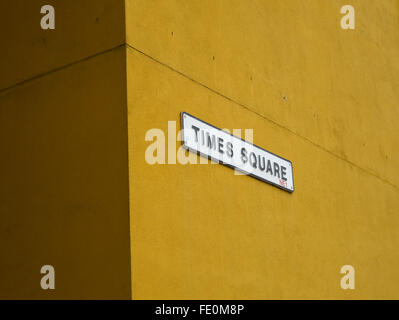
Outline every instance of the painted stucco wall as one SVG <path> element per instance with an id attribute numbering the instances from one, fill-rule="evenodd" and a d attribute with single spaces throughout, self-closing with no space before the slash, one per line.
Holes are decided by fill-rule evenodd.
<path id="1" fill-rule="evenodd" d="M 399 132 L 397 128 L 399 117 L 399 0 L 353 0 L 349 2 L 332 0 L 227 1 L 139 0 L 81 0 L 78 6 L 71 1 L 14 0 L 1 2 L 0 10 L 7 13 L 0 21 L 3 45 L 0 55 L 0 181 L 0 298 L 31 298 L 214 299 L 398 298 L 399 231 Z M 144 153 L 152 142 L 145 140 L 146 132 L 153 128 L 162 129 L 168 139 L 168 121 L 176 121 L 179 131 L 182 110 L 221 128 L 234 129 L 253 129 L 254 143 L 293 162 L 295 191 L 291 194 L 247 176 L 238 176 L 229 168 L 216 164 L 147 164 Z M 56 30 L 40 30 L 40 6 L 44 4 L 54 4 L 56 11 Z M 56 290 L 40 289 L 40 267 L 45 264 L 54 265 L 56 274 Z M 356 9 L 356 30 L 341 30 L 340 7 L 351 3 Z M 356 290 L 340 289 L 340 268 L 348 263 L 356 269 Z"/>
<path id="2" fill-rule="evenodd" d="M 398 129 L 399 79 L 399 0 L 349 1 L 356 9 L 356 30 L 342 30 L 340 9 L 347 1 L 292 0 L 272 1 L 164 1 L 126 0 L 126 26 L 129 124 L 132 284 L 133 298 L 191 299 L 216 298 L 270 299 L 337 298 L 398 298 L 399 192 L 399 133 Z M 254 129 L 254 143 L 294 162 L 295 193 L 290 194 L 246 176 L 235 176 L 232 170 L 220 165 L 148 165 L 144 156 L 146 148 L 153 142 L 143 140 L 148 129 L 160 128 L 167 134 L 167 121 L 177 121 L 180 130 L 179 115 L 184 110 L 220 128 Z M 356 273 L 356 290 L 340 289 L 340 268 L 345 264 L 354 265 Z"/>
<path id="3" fill-rule="evenodd" d="M 0 299 L 127 299 L 131 297 L 130 274 L 127 131 L 126 113 L 126 86 L 123 1 L 78 1 L 56 1 L 17 0 L 13 1 L 1 1 L 2 20 L 9 28 L 0 28 L 5 35 L 0 52 L 0 291 Z M 50 2 L 56 6 L 56 29 L 46 31 L 40 29 L 40 6 Z M 40 269 L 44 265 L 52 265 L 55 269 L 55 290 L 42 290 Z"/>

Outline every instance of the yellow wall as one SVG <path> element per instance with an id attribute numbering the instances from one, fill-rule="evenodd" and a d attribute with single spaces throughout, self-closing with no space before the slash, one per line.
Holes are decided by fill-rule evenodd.
<path id="1" fill-rule="evenodd" d="M 11 23 L 15 17 L 14 28 L 0 28 L 9 32 L 3 40 L 0 63 L 0 150 L 0 299 L 83 299 L 130 298 L 130 253 L 126 103 L 126 61 L 123 43 L 124 20 L 116 20 L 117 1 L 80 1 L 78 8 L 75 1 L 56 1 L 56 31 L 40 30 L 40 8 L 43 1 L 0 1 L 5 20 Z M 41 267 L 48 264 L 55 267 L 55 290 L 41 290 Z M 112 26 L 118 24 L 121 31 L 117 33 Z M 100 17 L 97 25 L 94 16 Z M 108 37 L 103 36 L 108 28 Z M 118 17 L 123 18 L 122 9 Z"/>
<path id="2" fill-rule="evenodd" d="M 4 13 L 0 21 L 2 48 L 0 52 L 0 89 L 9 88 L 20 83 L 56 70 L 70 64 L 75 63 L 89 57 L 124 44 L 125 34 L 124 11 L 124 0 L 79 0 L 79 3 L 66 0 L 1 0 L 0 5 L 0 12 Z M 44 4 L 53 5 L 55 9 L 55 30 L 41 30 L 40 22 L 43 15 L 39 11 Z"/>
<path id="3" fill-rule="evenodd" d="M 176 0 L 164 1 L 126 0 L 127 24 L 126 28 L 128 85 L 132 278 L 132 298 L 194 299 L 199 298 L 289 299 L 294 298 L 399 298 L 397 288 L 399 281 L 398 227 L 399 191 L 398 111 L 399 59 L 399 2 L 395 0 L 371 1 L 350 1 L 356 10 L 356 30 L 345 31 L 340 28 L 340 9 L 347 1 L 292 0 L 272 1 L 188 1 Z M 253 128 L 255 144 L 293 161 L 295 192 L 290 194 L 246 176 L 234 176 L 233 170 L 220 165 L 148 165 L 143 155 L 150 142 L 144 141 L 146 130 L 153 128 L 167 129 L 167 121 L 178 121 L 182 110 L 221 128 Z M 356 272 L 356 291 L 340 289 L 340 267 L 346 264 L 354 265 Z"/>
<path id="4" fill-rule="evenodd" d="M 5 30 L 0 55 L 0 181 L 0 298 L 55 298 L 213 299 L 398 298 L 399 192 L 398 110 L 399 60 L 399 0 L 350 0 L 356 11 L 356 30 L 345 31 L 340 28 L 340 8 L 348 1 L 326 0 L 251 0 L 191 0 L 81 0 L 78 6 L 71 1 L 9 0 L 0 2 L 0 11 L 8 13 L 0 20 L 0 30 Z M 254 130 L 254 143 L 293 162 L 295 191 L 291 194 L 247 176 L 235 176 L 233 170 L 217 164 L 201 165 L 150 165 L 145 162 L 146 132 L 152 128 L 161 128 L 167 134 L 167 121 L 177 121 L 179 130 L 182 110 L 221 128 Z M 56 30 L 40 30 L 40 6 L 44 4 L 54 4 L 56 11 Z M 40 287 L 40 266 L 53 264 L 56 271 L 56 290 L 44 292 Z M 340 267 L 347 263 L 356 268 L 356 290 L 340 289 Z"/>

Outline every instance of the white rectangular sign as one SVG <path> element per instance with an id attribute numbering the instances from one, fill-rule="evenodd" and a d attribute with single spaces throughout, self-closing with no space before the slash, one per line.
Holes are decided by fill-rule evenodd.
<path id="1" fill-rule="evenodd" d="M 183 135 L 183 147 L 215 161 L 236 169 L 243 173 L 278 187 L 289 192 L 294 192 L 293 169 L 291 161 L 287 160 L 250 143 L 227 132 L 213 126 L 189 114 L 181 112 Z"/>

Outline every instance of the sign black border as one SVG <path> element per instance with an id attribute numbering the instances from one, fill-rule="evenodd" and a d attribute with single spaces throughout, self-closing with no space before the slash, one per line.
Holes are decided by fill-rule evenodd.
<path id="1" fill-rule="evenodd" d="M 181 117 L 182 137 L 182 145 L 184 149 L 188 150 L 197 154 L 203 157 L 210 159 L 215 162 L 222 164 L 230 168 L 234 169 L 261 181 L 279 188 L 290 193 L 293 193 L 295 189 L 294 180 L 293 165 L 291 161 L 275 154 L 254 144 L 232 134 L 215 126 L 200 119 L 186 112 L 181 112 Z M 290 163 L 291 165 L 291 169 L 293 189 L 286 188 L 273 182 L 267 180 L 254 174 L 248 172 L 242 169 L 224 162 L 213 157 L 205 154 L 186 145 L 184 135 L 184 125 L 183 116 L 186 115 L 195 119 L 222 132 L 239 139 L 265 152 L 273 155 L 277 157 Z"/>

